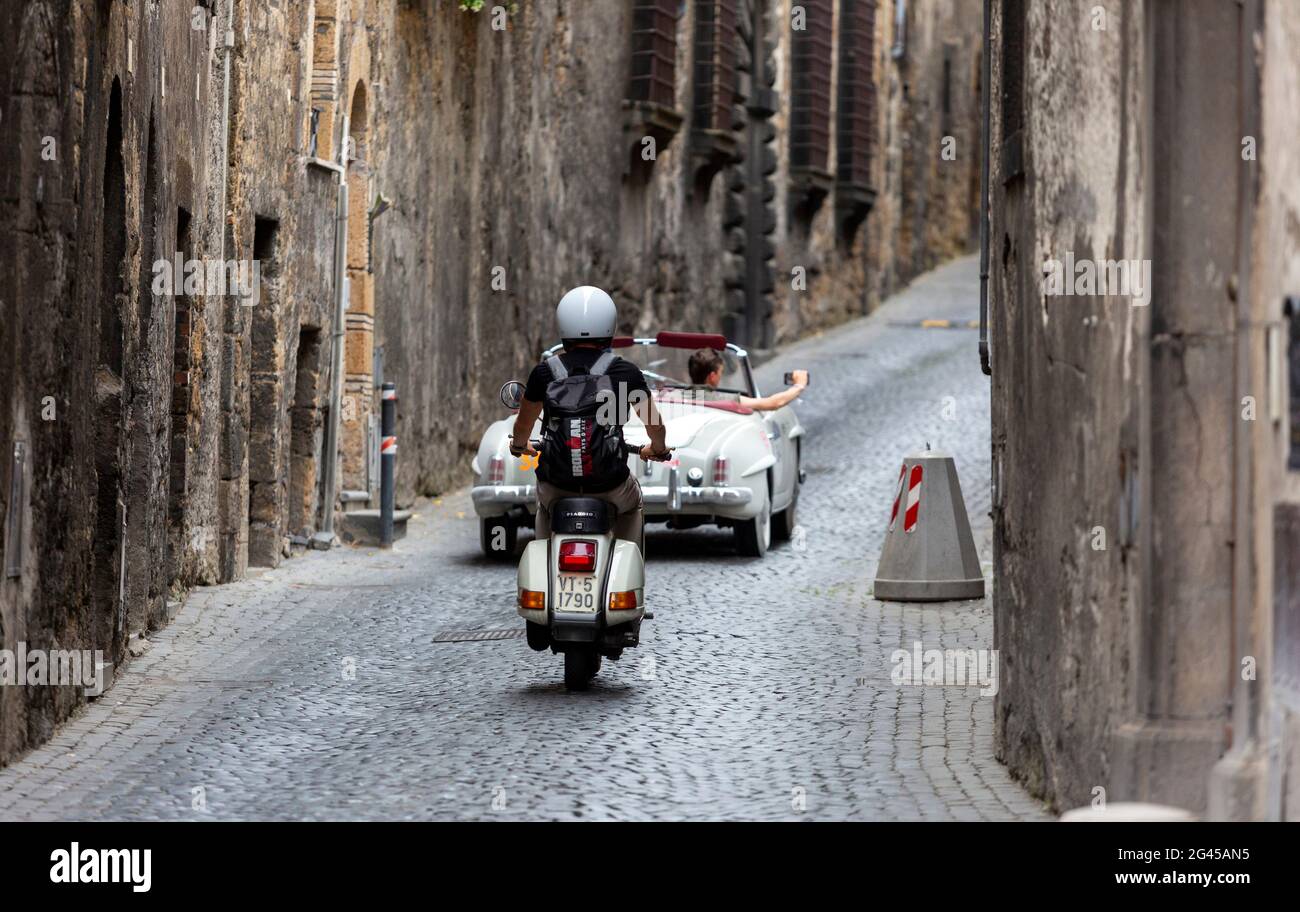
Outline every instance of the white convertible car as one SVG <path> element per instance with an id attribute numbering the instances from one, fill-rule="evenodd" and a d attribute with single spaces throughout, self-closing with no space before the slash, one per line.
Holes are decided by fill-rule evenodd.
<path id="1" fill-rule="evenodd" d="M 718 335 L 662 332 L 654 338 L 617 338 L 613 344 L 618 354 L 642 368 L 667 427 L 667 444 L 675 451 L 671 462 L 646 462 L 633 455 L 628 461 L 642 488 L 647 523 L 667 523 L 669 528 L 682 529 L 708 524 L 734 528 L 737 551 L 748 556 L 763 556 L 773 539 L 787 539 L 793 534 L 799 490 L 803 478 L 800 466 L 800 450 L 803 428 L 790 405 L 772 412 L 757 412 L 741 405 L 740 396 L 759 397 L 747 353 Z M 480 521 L 482 549 L 489 555 L 514 554 L 517 528 L 530 525 L 536 508 L 534 468 L 509 454 L 509 438 L 515 421 L 512 415 L 491 424 L 485 433 L 472 464 L 475 480 L 471 498 Z M 692 351 L 710 347 L 723 354 L 724 373 L 717 389 L 692 384 L 686 366 Z M 631 445 L 649 442 L 641 423 L 633 414 L 623 430 Z M 533 440 L 541 436 L 540 421 L 532 433 Z M 562 350 L 558 346 L 543 353 L 545 358 Z"/>

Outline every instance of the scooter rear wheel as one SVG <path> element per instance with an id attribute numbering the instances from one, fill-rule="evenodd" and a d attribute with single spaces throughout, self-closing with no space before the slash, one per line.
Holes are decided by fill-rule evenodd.
<path id="1" fill-rule="evenodd" d="M 566 689 L 577 691 L 585 690 L 588 686 L 597 666 L 594 661 L 594 653 L 586 649 L 571 649 L 564 652 L 565 670 L 564 676 Z"/>

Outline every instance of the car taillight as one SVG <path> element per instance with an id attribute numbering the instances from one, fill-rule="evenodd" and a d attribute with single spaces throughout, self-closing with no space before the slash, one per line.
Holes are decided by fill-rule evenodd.
<path id="1" fill-rule="evenodd" d="M 577 572 L 590 573 L 596 570 L 596 561 L 597 545 L 595 541 L 581 540 L 567 540 L 561 543 L 559 553 L 559 570 L 567 572 Z"/>
<path id="2" fill-rule="evenodd" d="M 715 458 L 713 468 L 713 484 L 716 486 L 725 486 L 728 482 L 728 477 L 729 467 L 727 458 L 723 456 L 719 456 Z"/>
<path id="3" fill-rule="evenodd" d="M 633 610 L 638 607 L 637 596 L 637 591 L 628 591 L 624 592 L 617 592 L 611 593 L 609 601 L 609 610 Z"/>
<path id="4" fill-rule="evenodd" d="M 504 458 L 498 455 L 492 457 L 489 463 L 486 481 L 490 484 L 503 484 L 505 476 L 505 463 Z"/>
<path id="5" fill-rule="evenodd" d="M 521 609 L 532 610 L 545 610 L 545 592 L 520 589 L 518 597 L 518 604 Z"/>

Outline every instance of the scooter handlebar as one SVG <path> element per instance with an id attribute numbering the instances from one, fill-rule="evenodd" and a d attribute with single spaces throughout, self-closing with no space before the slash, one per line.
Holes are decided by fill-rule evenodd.
<path id="1" fill-rule="evenodd" d="M 640 456 L 642 447 L 624 442 L 623 447 L 626 456 Z M 542 444 L 542 440 L 530 439 L 529 444 L 534 450 L 540 451 Z M 517 449 L 511 441 L 510 449 L 511 455 L 518 457 L 525 452 Z M 671 458 L 672 448 L 667 448 L 664 457 L 652 461 L 666 461 Z"/>
<path id="2" fill-rule="evenodd" d="M 662 456 L 653 457 L 648 461 L 655 461 L 666 462 L 670 460 L 673 452 L 672 448 L 667 448 Z M 629 455 L 635 455 L 640 456 L 641 447 L 630 445 L 626 445 L 626 450 Z"/>

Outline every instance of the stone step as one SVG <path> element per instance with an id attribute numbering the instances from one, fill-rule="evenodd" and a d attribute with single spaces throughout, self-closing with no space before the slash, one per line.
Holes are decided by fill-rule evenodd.
<path id="1" fill-rule="evenodd" d="M 371 546 L 378 546 L 380 542 L 380 510 L 365 509 L 346 512 L 339 516 L 338 536 L 345 544 Z M 406 524 L 412 513 L 408 510 L 395 510 L 393 518 L 393 537 L 395 542 L 406 535 Z"/>
<path id="2" fill-rule="evenodd" d="M 362 490 L 346 490 L 341 492 L 339 498 L 343 514 L 367 510 L 371 500 L 369 492 Z"/>

